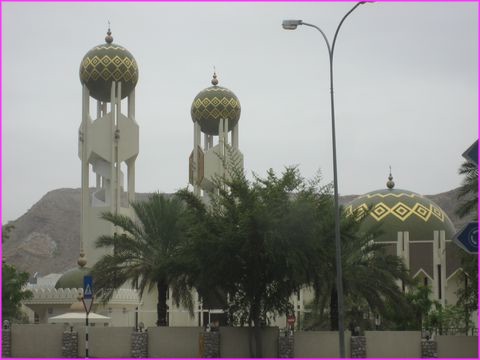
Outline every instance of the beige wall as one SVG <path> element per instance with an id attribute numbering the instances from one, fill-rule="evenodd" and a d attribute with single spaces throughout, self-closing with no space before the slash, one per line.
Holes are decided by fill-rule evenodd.
<path id="1" fill-rule="evenodd" d="M 64 326 L 59 324 L 55 325 L 49 324 L 24 324 L 20 325 L 16 324 L 12 324 L 12 339 L 11 343 L 12 349 L 12 357 L 20 357 L 27 358 L 31 357 L 42 358 L 58 358 L 62 357 L 62 335 L 65 328 Z"/>
<path id="2" fill-rule="evenodd" d="M 119 358 L 126 357 L 131 357 L 131 335 L 133 331 L 133 327 L 100 327 L 94 326 L 89 328 L 89 357 Z M 79 326 L 75 328 L 78 332 L 78 348 L 80 357 L 85 357 L 85 326 Z"/>
<path id="3" fill-rule="evenodd" d="M 339 357 L 339 339 L 338 332 L 328 331 L 300 331 L 294 333 L 295 344 L 294 345 L 294 357 L 305 358 L 311 357 L 328 358 Z M 350 332 L 346 331 L 345 334 L 345 354 L 348 358 L 350 355 Z"/>
<path id="4" fill-rule="evenodd" d="M 195 327 L 152 327 L 148 329 L 148 351 L 149 357 L 158 358 L 193 358 L 199 356 L 199 333 L 201 332 L 201 328 Z"/>
<path id="5" fill-rule="evenodd" d="M 421 331 L 366 331 L 365 333 L 367 346 L 367 358 L 387 358 L 391 357 L 402 358 L 421 358 Z"/>
<path id="6" fill-rule="evenodd" d="M 438 357 L 441 358 L 478 358 L 478 336 L 436 336 Z"/>
<path id="7" fill-rule="evenodd" d="M 220 356 L 223 358 L 237 358 L 239 357 L 246 358 L 250 357 L 249 344 L 249 336 L 250 328 L 245 328 L 220 327 Z M 279 331 L 277 327 L 268 328 L 262 329 L 262 345 L 263 357 L 272 358 L 278 357 L 278 335 Z"/>

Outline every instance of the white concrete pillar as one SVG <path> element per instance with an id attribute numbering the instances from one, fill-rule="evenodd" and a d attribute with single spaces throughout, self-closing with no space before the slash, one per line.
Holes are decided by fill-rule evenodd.
<path id="1" fill-rule="evenodd" d="M 116 100 L 115 93 L 115 87 L 116 85 L 113 81 L 111 88 L 111 95 L 110 99 L 111 101 L 110 124 L 110 160 L 110 186 L 109 190 L 110 196 L 110 211 L 113 213 L 116 209 L 116 194 L 115 189 L 116 185 L 115 176 L 116 173 L 114 157 L 115 151 L 115 143 L 114 138 L 115 134 L 116 112 L 116 108 L 115 104 Z"/>
<path id="2" fill-rule="evenodd" d="M 129 160 L 127 164 L 128 170 L 128 198 L 129 208 L 131 202 L 135 201 L 135 158 Z"/>
<path id="3" fill-rule="evenodd" d="M 128 117 L 134 121 L 135 121 L 135 89 L 133 89 L 129 95 L 128 98 Z"/>
<path id="4" fill-rule="evenodd" d="M 239 149 L 239 122 L 237 122 L 237 123 L 234 127 L 232 131 L 232 145 L 234 149 Z"/>

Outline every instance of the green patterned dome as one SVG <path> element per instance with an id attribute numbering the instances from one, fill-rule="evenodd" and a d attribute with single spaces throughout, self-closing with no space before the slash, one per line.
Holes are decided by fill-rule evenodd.
<path id="1" fill-rule="evenodd" d="M 407 190 L 393 189 L 394 184 L 390 175 L 389 181 L 386 185 L 390 188 L 370 192 L 355 199 L 345 206 L 345 211 L 347 215 L 351 215 L 356 212 L 357 216 L 362 216 L 368 209 L 372 209 L 366 218 L 363 226 L 367 228 L 376 224 L 381 223 L 380 230 L 382 234 L 375 240 L 382 241 L 396 241 L 398 231 L 409 231 L 409 238 L 412 240 L 427 240 L 433 238 L 433 231 L 438 230 L 444 230 L 446 239 L 451 239 L 455 233 L 455 229 L 450 219 L 439 206 L 432 201 L 416 193 Z"/>
<path id="2" fill-rule="evenodd" d="M 218 82 L 216 74 L 214 73 L 212 81 L 212 86 L 205 89 L 198 94 L 193 101 L 191 108 L 191 112 L 192 120 L 199 123 L 203 132 L 209 135 L 218 135 L 220 119 L 228 119 L 228 131 L 231 131 L 240 118 L 241 108 L 239 100 L 233 92 L 223 87 L 217 86 Z"/>
<path id="3" fill-rule="evenodd" d="M 106 43 L 94 47 L 85 55 L 80 65 L 80 79 L 81 83 L 86 85 L 89 90 L 92 97 L 99 101 L 110 102 L 112 81 L 121 82 L 121 97 L 122 99 L 129 95 L 136 85 L 138 80 L 138 66 L 132 54 L 122 46 L 112 43 L 113 39 L 109 30 L 105 39 Z"/>

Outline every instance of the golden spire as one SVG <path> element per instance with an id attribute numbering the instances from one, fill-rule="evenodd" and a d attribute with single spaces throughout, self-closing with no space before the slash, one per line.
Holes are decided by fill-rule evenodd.
<path id="1" fill-rule="evenodd" d="M 392 189 L 394 188 L 395 184 L 393 181 L 393 177 L 391 173 L 391 165 L 390 168 L 390 172 L 387 183 L 386 182 L 387 188 Z"/>
<path id="2" fill-rule="evenodd" d="M 108 27 L 107 36 L 105 38 L 106 43 L 111 44 L 113 41 L 113 37 L 110 35 L 112 34 L 110 28 L 110 21 L 108 21 Z"/>
<path id="3" fill-rule="evenodd" d="M 218 81 L 216 73 L 215 66 L 214 67 L 213 79 L 211 81 L 212 85 L 216 86 L 218 83 Z"/>

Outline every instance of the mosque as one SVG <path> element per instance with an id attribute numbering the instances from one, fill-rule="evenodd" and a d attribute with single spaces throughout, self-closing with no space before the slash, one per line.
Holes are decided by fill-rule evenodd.
<path id="1" fill-rule="evenodd" d="M 114 43 L 109 29 L 104 43 L 94 47 L 86 53 L 80 64 L 80 79 L 82 86 L 82 120 L 78 134 L 78 153 L 81 163 L 81 240 L 79 246 L 78 266 L 66 272 L 57 281 L 30 288 L 35 296 L 24 304 L 34 312 L 35 323 L 46 323 L 50 317 L 68 312 L 82 291 L 83 277 L 107 251 L 95 248 L 94 242 L 101 235 L 113 235 L 118 230 L 111 224 L 99 218 L 100 214 L 106 211 L 133 216 L 129 203 L 135 200 L 135 162 L 139 152 L 139 127 L 135 115 L 135 89 L 139 76 L 138 64 L 132 54 L 125 48 Z M 455 304 L 455 293 L 463 280 L 458 247 L 451 240 L 455 230 L 451 221 L 441 208 L 423 196 L 407 190 L 396 189 L 391 174 L 386 188 L 370 192 L 357 198 L 346 206 L 346 214 L 358 214 L 370 208 L 365 224 L 381 223 L 383 232 L 376 240 L 386 246 L 388 252 L 402 258 L 414 276 L 433 288 L 433 297 L 443 304 Z M 191 106 L 191 115 L 193 122 L 193 149 L 189 158 L 188 174 L 194 193 L 208 201 L 208 194 L 216 190 L 215 176 L 228 176 L 227 167 L 233 162 L 237 168 L 243 169 L 243 155 L 239 148 L 239 122 L 241 111 L 240 102 L 232 91 L 218 85 L 219 81 L 215 72 L 210 86 L 198 93 Z M 155 326 L 157 294 L 155 289 L 140 299 L 136 291 L 126 286 L 117 291 L 108 304 L 94 304 L 93 311 L 109 317 L 109 326 L 136 326 L 141 322 L 147 327 Z M 195 293 L 195 314 L 192 319 L 184 309 L 175 307 L 169 298 L 169 326 L 202 326 L 223 310 L 207 308 Z M 312 293 L 307 288 L 291 298 L 298 319 L 303 312 Z M 287 321 L 284 317 L 276 320 L 275 325 L 285 327 Z"/>

